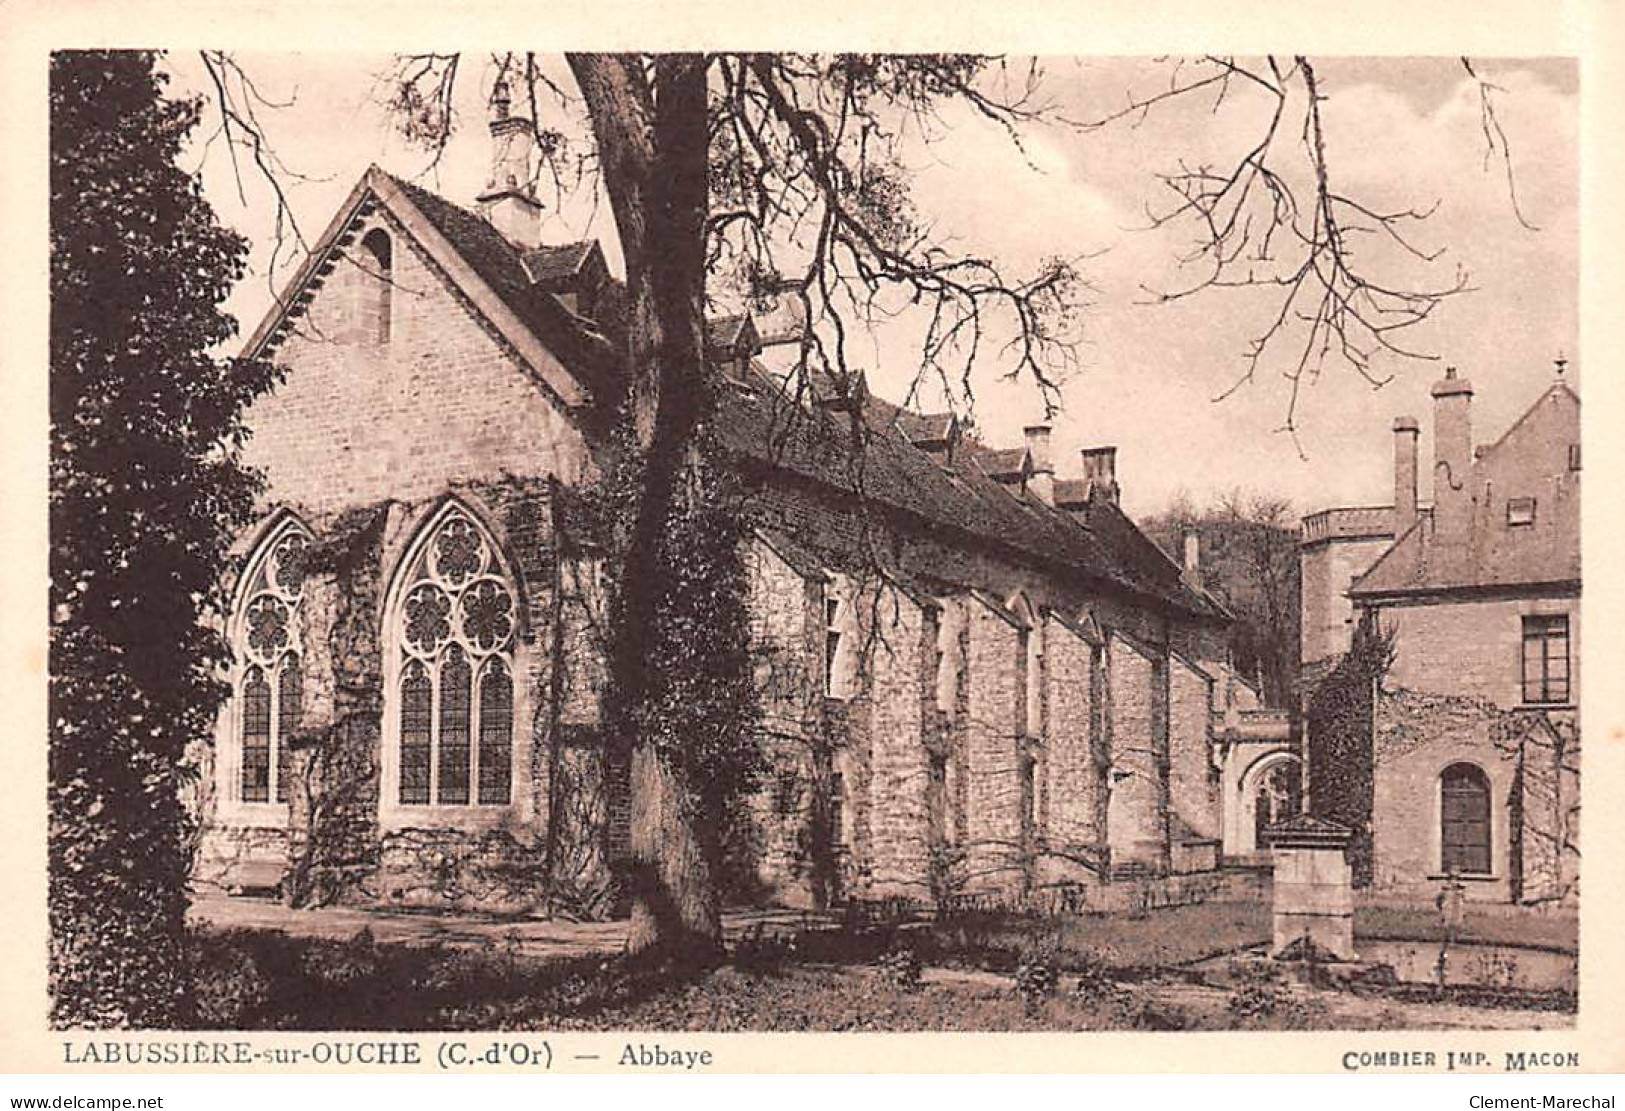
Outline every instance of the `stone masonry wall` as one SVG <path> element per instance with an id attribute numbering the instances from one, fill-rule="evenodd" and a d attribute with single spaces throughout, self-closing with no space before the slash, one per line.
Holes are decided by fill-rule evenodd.
<path id="1" fill-rule="evenodd" d="M 1420 890 L 1436 889 L 1440 872 L 1438 775 L 1456 760 L 1474 763 L 1489 775 L 1492 788 L 1492 876 L 1467 881 L 1473 898 L 1539 900 L 1573 898 L 1577 890 L 1579 858 L 1575 843 L 1579 800 L 1577 704 L 1580 678 L 1580 609 L 1578 597 L 1549 596 L 1474 600 L 1382 608 L 1380 626 L 1396 632 L 1396 656 L 1377 701 L 1374 729 L 1373 882 L 1379 887 Z M 1525 707 L 1520 683 L 1523 617 L 1560 614 L 1569 617 L 1570 705 Z M 1548 717 L 1564 735 L 1513 724 Z M 1494 723 L 1501 721 L 1499 744 Z"/>
<path id="2" fill-rule="evenodd" d="M 1301 656 L 1306 663 L 1339 656 L 1349 648 L 1353 630 L 1353 606 L 1346 593 L 1353 579 L 1368 570 L 1392 542 L 1392 537 L 1370 539 L 1333 539 L 1302 550 L 1300 591 L 1302 635 Z"/>
<path id="3" fill-rule="evenodd" d="M 283 383 L 248 409 L 247 420 L 254 434 L 245 451 L 246 462 L 266 469 L 271 504 L 296 504 L 319 516 L 384 499 L 415 500 L 437 496 L 452 482 L 486 480 L 502 474 L 553 475 L 568 483 L 580 479 L 589 463 L 579 432 L 430 264 L 381 214 L 372 216 L 361 231 L 380 226 L 392 235 L 391 337 L 383 344 L 357 325 L 369 288 L 378 286 L 373 263 L 358 238 L 325 279 L 306 312 L 274 354 L 274 361 L 290 369 Z"/>
<path id="4" fill-rule="evenodd" d="M 1574 719 L 1565 715 L 1519 720 L 1509 734 L 1502 738 L 1501 747 L 1515 762 L 1519 772 L 1515 853 L 1519 866 L 1519 898 L 1525 902 L 1572 902 L 1578 898 L 1579 873 L 1580 771 L 1580 737 Z"/>
<path id="5" fill-rule="evenodd" d="M 1105 832 L 1099 823 L 1101 803 L 1105 788 L 1103 772 L 1096 759 L 1095 646 L 1052 615 L 1045 620 L 1045 644 L 1047 731 L 1045 739 L 1046 805 L 1043 840 L 1046 851 L 1040 862 L 1042 878 L 1048 882 L 1082 879 L 1088 873 L 1081 862 L 1087 851 L 1105 844 Z"/>
<path id="6" fill-rule="evenodd" d="M 1387 688 L 1379 693 L 1375 708 L 1373 779 L 1373 882 L 1376 887 L 1425 895 L 1436 892 L 1442 880 L 1439 777 L 1449 765 L 1460 762 L 1472 763 L 1487 775 L 1490 786 L 1491 828 L 1491 875 L 1467 880 L 1469 898 L 1503 901 L 1510 897 L 1510 806 L 1515 785 L 1514 766 L 1498 751 L 1491 733 L 1498 714 L 1492 706 L 1471 699 Z"/>
<path id="7" fill-rule="evenodd" d="M 930 833 L 927 806 L 928 753 L 923 736 L 926 701 L 932 689 L 928 665 L 936 638 L 924 611 L 915 601 L 896 589 L 882 588 L 870 614 L 877 625 L 868 694 L 871 704 L 868 718 L 870 766 L 861 806 L 866 815 L 871 897 L 927 897 L 930 862 Z"/>
<path id="8" fill-rule="evenodd" d="M 383 693 L 379 634 L 376 618 L 386 575 L 380 561 L 385 513 L 365 510 L 353 513 L 316 542 L 309 555 L 300 616 L 303 623 L 302 720 L 291 735 L 293 780 L 289 792 L 290 872 L 284 894 L 297 903 L 343 901 L 370 898 L 375 892 L 370 885 L 378 866 L 378 760 Z"/>
<path id="9" fill-rule="evenodd" d="M 1166 828 L 1158 808 L 1163 790 L 1158 763 L 1156 685 L 1157 674 L 1152 660 L 1115 634 L 1110 638 L 1112 769 L 1107 833 L 1114 864 L 1135 862 L 1154 870 L 1160 868 L 1164 859 Z"/>
<path id="10" fill-rule="evenodd" d="M 984 604 L 972 603 L 968 617 L 969 636 L 967 662 L 969 711 L 964 730 L 967 891 L 1018 892 L 1023 883 L 1018 740 L 1021 707 L 1025 696 L 1016 665 L 1020 657 L 1018 631 L 1007 617 Z"/>
<path id="11" fill-rule="evenodd" d="M 1522 703 L 1521 677 L 1522 617 L 1532 615 L 1568 615 L 1570 650 L 1570 683 L 1577 702 L 1580 680 L 1580 606 L 1578 597 L 1477 600 L 1417 606 L 1388 606 L 1379 611 L 1381 627 L 1396 630 L 1396 656 L 1388 677 L 1394 686 L 1415 690 L 1453 693 L 1510 708 Z"/>
<path id="12" fill-rule="evenodd" d="M 1174 813 L 1191 831 L 1204 838 L 1220 838 L 1222 825 L 1212 758 L 1212 744 L 1210 736 L 1212 680 L 1175 655 L 1170 660 L 1170 764 L 1169 768 L 1171 805 Z"/>

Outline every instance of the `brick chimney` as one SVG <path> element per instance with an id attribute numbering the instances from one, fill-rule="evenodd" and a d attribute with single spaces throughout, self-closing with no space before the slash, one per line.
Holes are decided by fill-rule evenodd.
<path id="1" fill-rule="evenodd" d="M 1203 588 L 1202 576 L 1200 564 L 1200 531 L 1192 527 L 1183 534 L 1183 576 L 1187 584 L 1198 591 Z"/>
<path id="2" fill-rule="evenodd" d="M 481 215 L 509 241 L 522 248 L 536 248 L 541 244 L 540 230 L 542 206 L 535 198 L 531 178 L 531 163 L 536 141 L 535 125 L 531 119 L 510 115 L 511 97 L 506 81 L 499 81 L 492 93 L 490 131 L 492 140 L 490 179 L 477 201 Z"/>
<path id="3" fill-rule="evenodd" d="M 1393 422 L 1394 442 L 1394 482 L 1395 536 L 1403 535 L 1416 521 L 1418 512 L 1418 453 L 1419 423 L 1413 417 L 1401 416 Z"/>
<path id="4" fill-rule="evenodd" d="M 1453 541 L 1465 539 L 1470 521 L 1472 499 L 1468 483 L 1468 473 L 1473 459 L 1470 405 L 1473 391 L 1470 381 L 1459 377 L 1452 366 L 1431 390 L 1434 401 L 1434 462 L 1433 491 L 1434 535 L 1442 540 Z"/>
<path id="5" fill-rule="evenodd" d="M 1024 431 L 1030 471 L 1026 484 L 1028 489 L 1044 504 L 1053 506 L 1055 502 L 1055 484 L 1053 460 L 1051 454 L 1051 427 L 1046 424 L 1028 426 Z"/>
<path id="6" fill-rule="evenodd" d="M 1120 493 L 1115 474 L 1115 446 L 1081 449 L 1084 468 L 1084 477 L 1089 487 L 1091 500 L 1098 498 L 1117 505 Z"/>

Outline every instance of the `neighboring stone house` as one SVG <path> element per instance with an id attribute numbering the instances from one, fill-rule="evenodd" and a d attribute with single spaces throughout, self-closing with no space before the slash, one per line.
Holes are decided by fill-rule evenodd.
<path id="1" fill-rule="evenodd" d="M 1474 448 L 1471 422 L 1472 385 L 1452 370 L 1434 386 L 1433 505 L 1418 506 L 1418 422 L 1405 416 L 1395 421 L 1395 500 L 1392 506 L 1324 511 L 1305 519 L 1302 543 L 1305 670 L 1325 675 L 1359 623 L 1395 636 L 1395 656 L 1371 699 L 1371 879 L 1381 889 L 1432 889 L 1454 876 L 1477 898 L 1543 902 L 1577 895 L 1579 794 L 1580 446 L 1579 400 L 1558 363 L 1558 378 L 1497 441 Z"/>
<path id="2" fill-rule="evenodd" d="M 609 914 L 628 814 L 626 770 L 599 730 L 603 570 L 572 506 L 597 473 L 619 378 L 614 337 L 622 295 L 596 243 L 544 245 L 538 204 L 522 186 L 530 125 L 499 115 L 492 181 L 475 214 L 373 167 L 362 177 L 246 350 L 286 366 L 286 380 L 249 410 L 247 459 L 268 476 L 264 522 L 243 540 L 230 635 L 238 655 L 203 794 L 198 879 L 233 889 L 280 887 L 293 898 Z M 929 898 L 960 891 L 1017 899 L 1043 885 L 1216 868 L 1223 825 L 1220 776 L 1227 754 L 1225 613 L 1120 510 L 1113 448 L 1085 450 L 1083 479 L 1057 479 L 1046 426 L 1030 428 L 1022 449 L 990 451 L 948 414 L 923 414 L 823 389 L 793 400 L 764 368 L 751 320 L 713 321 L 706 338 L 723 384 L 715 428 L 744 484 L 755 537 L 748 555 L 769 775 L 753 802 L 739 894 L 804 906 L 851 898 Z M 861 461 L 849 449 L 854 414 L 869 431 Z"/>

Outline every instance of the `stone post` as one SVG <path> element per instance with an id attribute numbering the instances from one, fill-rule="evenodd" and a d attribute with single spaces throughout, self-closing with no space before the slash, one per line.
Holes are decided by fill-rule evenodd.
<path id="1" fill-rule="evenodd" d="M 1265 841 L 1271 846 L 1274 864 L 1272 956 L 1280 960 L 1285 955 L 1311 956 L 1302 944 L 1306 939 L 1317 953 L 1329 954 L 1334 960 L 1354 961 L 1352 876 L 1345 852 L 1353 831 L 1343 826 L 1305 814 L 1264 830 Z"/>

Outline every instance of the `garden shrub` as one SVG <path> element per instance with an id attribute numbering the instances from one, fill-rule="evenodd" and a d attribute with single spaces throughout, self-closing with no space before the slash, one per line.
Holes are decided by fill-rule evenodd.
<path id="1" fill-rule="evenodd" d="M 1246 984 L 1231 993 L 1227 1001 L 1227 1009 L 1232 1019 L 1241 1022 L 1249 1022 L 1273 1016 L 1283 1007 L 1284 994 L 1280 988 L 1274 985 L 1255 981 Z"/>
<path id="2" fill-rule="evenodd" d="M 733 965 L 742 971 L 757 972 L 773 972 L 781 969 L 792 953 L 793 944 L 782 936 L 766 932 L 759 922 L 735 943 L 731 956 Z"/>
<path id="3" fill-rule="evenodd" d="M 381 969 L 382 955 L 369 928 L 363 927 L 348 941 L 341 943 L 312 945 L 305 955 L 305 971 L 313 979 L 336 988 L 352 987 L 359 982 L 378 978 Z"/>
<path id="4" fill-rule="evenodd" d="M 198 1028 L 228 1030 L 248 1028 L 255 1024 L 271 996 L 271 982 L 249 951 L 233 944 L 215 942 L 195 947 L 191 968 L 193 1017 Z"/>
<path id="5" fill-rule="evenodd" d="M 1089 1003 L 1096 1003 L 1114 1000 L 1120 996 L 1122 991 L 1105 961 L 1091 954 L 1086 954 L 1072 966 L 1077 976 L 1073 994 L 1080 1000 Z"/>
<path id="6" fill-rule="evenodd" d="M 922 983 L 923 967 L 919 954 L 910 946 L 895 946 L 880 956 L 877 963 L 882 979 L 903 991 L 914 991 L 919 989 Z"/>
<path id="7" fill-rule="evenodd" d="M 1058 982 L 1058 971 L 1054 954 L 1044 950 L 1034 950 L 1025 954 L 1015 969 L 1013 985 L 1029 1014 L 1036 1012 L 1042 1002 L 1055 994 Z"/>
<path id="8" fill-rule="evenodd" d="M 1156 1031 L 1181 1031 L 1191 1028 L 1193 1023 L 1189 1011 L 1182 1006 L 1148 997 L 1140 997 L 1132 1013 L 1133 1026 L 1140 1029 Z"/>

